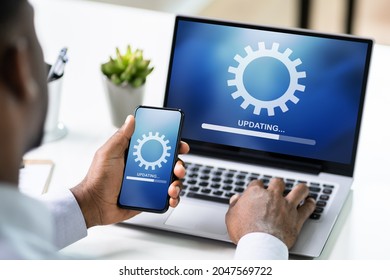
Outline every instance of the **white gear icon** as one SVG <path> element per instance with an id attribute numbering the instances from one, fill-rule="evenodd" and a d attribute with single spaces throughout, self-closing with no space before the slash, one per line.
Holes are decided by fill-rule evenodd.
<path id="1" fill-rule="evenodd" d="M 144 133 L 142 139 L 138 139 L 137 142 L 138 144 L 134 145 L 134 150 L 135 150 L 132 154 L 136 156 L 135 161 L 138 162 L 140 167 L 145 166 L 143 167 L 147 170 L 151 167 L 154 171 L 157 165 L 160 169 L 162 167 L 162 163 L 166 163 L 168 159 L 165 159 L 171 155 L 168 151 L 172 148 L 168 145 L 169 141 L 170 140 L 165 140 L 165 136 L 163 135 L 159 136 L 159 134 L 157 131 L 153 136 L 153 132 L 149 132 L 147 137 Z M 149 141 L 157 141 L 162 145 L 163 151 L 160 157 L 156 160 L 152 162 L 145 160 L 142 156 L 141 151 L 144 144 Z"/>
<path id="2" fill-rule="evenodd" d="M 237 68 L 230 66 L 228 72 L 235 74 L 235 79 L 227 80 L 228 86 L 234 86 L 238 89 L 231 95 L 235 99 L 241 96 L 244 100 L 241 105 L 244 110 L 250 105 L 254 106 L 253 114 L 259 115 L 262 108 L 267 109 L 268 116 L 275 116 L 275 107 L 280 107 L 283 113 L 289 110 L 286 104 L 289 100 L 296 104 L 298 103 L 299 99 L 294 94 L 297 90 L 302 92 L 305 90 L 305 86 L 298 83 L 298 79 L 306 77 L 306 72 L 298 72 L 296 67 L 303 62 L 298 58 L 293 61 L 288 57 L 292 54 L 292 50 L 288 48 L 282 53 L 278 51 L 279 43 L 274 42 L 271 49 L 265 49 L 265 42 L 258 42 L 258 51 L 253 51 L 250 46 L 244 47 L 247 54 L 244 58 L 237 54 L 234 58 L 239 64 Z M 243 82 L 243 75 L 246 68 L 253 60 L 263 57 L 269 57 L 277 59 L 284 64 L 288 71 L 290 76 L 290 82 L 288 87 L 284 94 L 277 98 L 276 99 L 267 101 L 258 99 L 252 96 L 246 89 Z"/>

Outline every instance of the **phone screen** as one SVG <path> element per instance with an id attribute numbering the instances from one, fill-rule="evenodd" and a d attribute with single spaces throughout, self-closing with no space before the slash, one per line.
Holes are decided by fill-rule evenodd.
<path id="1" fill-rule="evenodd" d="M 130 140 L 122 184 L 117 204 L 121 207 L 134 209 L 151 212 L 164 212 L 168 209 L 169 203 L 168 188 L 172 181 L 173 177 L 173 169 L 176 162 L 181 130 L 183 119 L 183 113 L 177 109 L 158 108 L 141 106 L 135 111 L 135 130 Z"/>

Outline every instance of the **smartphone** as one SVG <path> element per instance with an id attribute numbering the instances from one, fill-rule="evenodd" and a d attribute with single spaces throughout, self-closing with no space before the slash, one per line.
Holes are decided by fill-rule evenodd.
<path id="1" fill-rule="evenodd" d="M 123 208 L 132 209 L 149 212 L 162 213 L 166 212 L 169 206 L 168 188 L 174 178 L 173 169 L 177 160 L 178 149 L 180 143 L 184 114 L 180 109 L 139 106 L 135 112 L 135 130 L 130 140 L 125 163 L 124 174 L 121 188 L 118 199 L 118 206 Z"/>

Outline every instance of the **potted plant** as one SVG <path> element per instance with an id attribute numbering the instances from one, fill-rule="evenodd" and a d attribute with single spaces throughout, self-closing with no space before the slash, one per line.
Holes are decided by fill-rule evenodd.
<path id="1" fill-rule="evenodd" d="M 127 115 L 133 113 L 136 107 L 142 104 L 144 95 L 145 83 L 148 75 L 153 71 L 154 67 L 150 67 L 150 60 L 144 59 L 142 50 L 138 49 L 132 51 L 131 46 L 128 45 L 125 53 L 123 55 L 117 47 L 116 50 L 116 57 L 110 57 L 109 60 L 101 65 L 101 71 L 103 75 L 104 82 L 107 95 L 110 105 L 110 110 L 112 122 L 116 127 L 120 127 L 123 123 Z"/>

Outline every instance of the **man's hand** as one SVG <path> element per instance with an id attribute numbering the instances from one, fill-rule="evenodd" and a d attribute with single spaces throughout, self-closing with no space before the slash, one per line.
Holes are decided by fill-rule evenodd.
<path id="1" fill-rule="evenodd" d="M 308 198 L 309 190 L 305 185 L 301 184 L 296 185 L 287 196 L 283 197 L 284 188 L 285 188 L 284 182 L 280 179 L 272 179 L 269 184 L 268 188 L 264 189 L 262 181 L 252 181 L 241 196 L 233 196 L 230 201 L 230 206 L 226 216 L 226 222 L 229 235 L 232 241 L 236 244 L 246 234 L 254 232 L 261 232 L 270 234 L 278 238 L 282 241 L 290 248 L 294 245 L 303 225 L 315 208 L 315 202 L 313 198 Z M 302 200 L 305 203 L 301 204 Z"/>
<path id="2" fill-rule="evenodd" d="M 128 147 L 129 141 L 134 131 L 135 124 L 135 120 L 133 116 L 129 116 L 122 127 L 98 150 L 95 155 L 89 170 L 86 176 L 80 184 L 71 189 L 80 207 L 85 219 L 88 228 L 97 225 L 105 225 L 120 222 L 141 213 L 138 211 L 122 209 L 117 206 L 117 201 L 121 185 L 123 175 L 125 151 Z M 179 196 L 181 188 L 181 183 L 179 179 L 184 177 L 185 171 L 183 162 L 179 160 L 176 164 L 174 170 L 174 174 L 178 179 L 171 184 L 168 190 L 168 194 L 170 197 L 169 203 L 171 207 L 176 207 L 179 202 Z M 189 145 L 181 141 L 180 146 L 179 153 L 184 154 L 189 152 Z"/>

